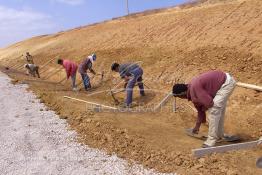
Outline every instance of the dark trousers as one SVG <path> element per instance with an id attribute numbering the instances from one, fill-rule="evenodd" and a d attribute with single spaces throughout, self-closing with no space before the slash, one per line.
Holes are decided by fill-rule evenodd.
<path id="1" fill-rule="evenodd" d="M 83 80 L 83 84 L 86 90 L 87 89 L 91 88 L 91 86 L 90 79 L 87 73 L 83 74 L 81 74 L 82 80 Z"/>
<path id="2" fill-rule="evenodd" d="M 132 71 L 132 78 L 128 81 L 126 89 L 127 95 L 126 100 L 126 104 L 129 105 L 132 103 L 133 93 L 133 89 L 136 83 L 138 83 L 138 84 L 140 91 L 140 95 L 145 95 L 143 82 L 142 81 L 143 70 L 140 68 L 136 68 L 136 69 Z"/>

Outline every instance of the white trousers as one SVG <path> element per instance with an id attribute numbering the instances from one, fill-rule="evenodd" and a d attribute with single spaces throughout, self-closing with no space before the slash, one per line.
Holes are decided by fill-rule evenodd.
<path id="1" fill-rule="evenodd" d="M 236 82 L 232 76 L 227 73 L 226 74 L 226 79 L 224 83 L 221 87 L 216 94 L 216 95 L 213 100 L 214 104 L 213 107 L 208 110 L 209 115 L 208 116 L 209 122 L 209 126 L 208 137 L 204 144 L 208 145 L 209 146 L 213 146 L 215 145 L 217 140 L 222 139 L 224 136 L 224 119 L 226 108 L 227 101 L 229 97 L 232 93 L 236 85 Z"/>

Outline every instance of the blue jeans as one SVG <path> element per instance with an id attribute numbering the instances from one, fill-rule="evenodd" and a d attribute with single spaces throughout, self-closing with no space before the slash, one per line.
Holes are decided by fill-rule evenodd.
<path id="1" fill-rule="evenodd" d="M 138 84 L 140 91 L 140 95 L 144 96 L 145 95 L 143 82 L 142 81 L 143 70 L 139 67 L 135 69 L 131 72 L 132 76 L 130 80 L 128 81 L 126 89 L 127 93 L 126 101 L 126 105 L 130 105 L 132 102 L 133 93 L 133 89 L 136 83 L 138 82 Z"/>
<path id="2" fill-rule="evenodd" d="M 83 84 L 85 88 L 86 89 L 91 88 L 90 78 L 89 77 L 87 73 L 83 74 L 81 74 L 82 80 L 83 80 Z"/>

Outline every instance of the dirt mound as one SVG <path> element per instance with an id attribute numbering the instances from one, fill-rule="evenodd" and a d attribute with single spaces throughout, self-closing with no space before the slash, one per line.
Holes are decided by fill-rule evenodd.
<path id="1" fill-rule="evenodd" d="M 123 157 L 134 160 L 164 172 L 178 172 L 184 174 L 258 174 L 255 164 L 256 158 L 262 154 L 261 149 L 214 155 L 199 159 L 192 158 L 191 149 L 200 147 L 202 142 L 188 137 L 184 134 L 184 129 L 193 126 L 196 114 L 187 101 L 181 100 L 177 101 L 178 110 L 174 113 L 171 107 L 172 101 L 159 113 L 128 113 L 93 112 L 87 105 L 63 99 L 64 95 L 70 96 L 109 105 L 113 105 L 113 99 L 104 91 L 114 86 L 118 76 L 110 72 L 110 64 L 114 61 L 140 61 L 145 73 L 145 82 L 153 91 L 147 91 L 147 97 L 141 99 L 135 92 L 135 101 L 145 106 L 149 106 L 158 102 L 169 92 L 174 81 L 181 82 L 189 81 L 192 77 L 211 69 L 218 69 L 229 72 L 240 82 L 262 85 L 262 0 L 239 0 L 216 3 L 207 3 L 189 8 L 172 8 L 152 14 L 125 17 L 52 35 L 36 37 L 13 45 L 0 51 L 0 58 L 3 65 L 24 64 L 20 54 L 28 51 L 34 55 L 37 64 L 43 65 L 52 58 L 59 57 L 71 59 L 78 62 L 93 51 L 99 56 L 94 68 L 99 72 L 106 71 L 104 82 L 100 82 L 100 77 L 94 77 L 92 82 L 96 88 L 93 92 L 87 93 L 81 91 L 77 93 L 71 92 L 69 82 L 61 84 L 55 83 L 62 79 L 64 75 L 63 70 L 52 76 L 48 75 L 59 68 L 54 62 L 42 69 L 42 78 L 48 78 L 44 81 L 30 79 L 20 72 L 12 69 L 8 71 L 10 75 L 21 81 L 29 83 L 34 91 L 53 109 L 70 123 L 71 127 L 77 131 L 82 141 L 94 147 L 104 149 L 110 153 L 114 152 Z M 240 88 L 236 88 L 229 102 L 227 110 L 226 127 L 226 132 L 240 135 L 245 140 L 253 140 L 262 135 L 262 97 L 261 93 Z M 116 98 L 123 100 L 125 95 L 121 92 Z M 202 131 L 207 132 L 207 126 L 202 126 Z"/>

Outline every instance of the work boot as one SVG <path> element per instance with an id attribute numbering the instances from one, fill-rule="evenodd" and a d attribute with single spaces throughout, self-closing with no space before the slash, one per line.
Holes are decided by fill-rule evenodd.
<path id="1" fill-rule="evenodd" d="M 205 144 L 204 144 L 203 143 L 202 148 L 209 148 L 214 146 L 210 146 Z"/>

